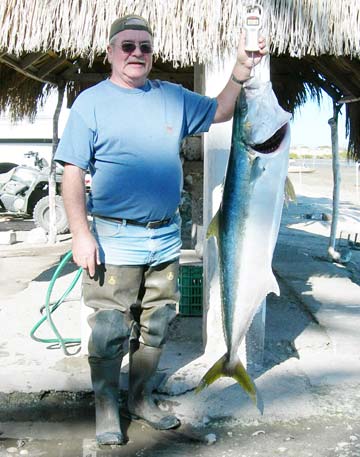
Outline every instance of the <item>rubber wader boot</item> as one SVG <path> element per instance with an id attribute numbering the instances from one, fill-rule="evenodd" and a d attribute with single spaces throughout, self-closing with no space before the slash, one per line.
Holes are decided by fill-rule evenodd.
<path id="1" fill-rule="evenodd" d="M 119 377 L 122 358 L 117 358 L 113 360 L 89 361 L 92 383 L 95 396 L 96 426 L 96 439 L 98 444 L 103 445 L 117 445 L 124 444 L 125 440 L 120 428 L 119 407 L 118 397 L 119 391 Z"/>
<path id="2" fill-rule="evenodd" d="M 160 430 L 165 430 L 175 428 L 180 425 L 180 421 L 176 416 L 167 414 L 159 409 L 151 395 L 151 386 L 149 381 L 156 371 L 158 365 L 162 350 L 161 348 L 147 346 L 140 343 L 138 349 L 130 353 L 129 378 L 128 411 L 133 419 L 143 419 L 154 428 Z"/>

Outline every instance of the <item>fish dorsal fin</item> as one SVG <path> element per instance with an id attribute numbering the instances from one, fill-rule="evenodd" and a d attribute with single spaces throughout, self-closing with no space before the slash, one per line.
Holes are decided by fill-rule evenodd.
<path id="1" fill-rule="evenodd" d="M 285 204 L 288 205 L 290 201 L 296 203 L 296 195 L 294 187 L 289 177 L 287 175 L 285 182 Z"/>
<path id="2" fill-rule="evenodd" d="M 213 236 L 218 239 L 219 235 L 219 226 L 220 208 L 212 219 L 209 225 L 207 230 L 206 237 L 208 239 L 212 237 Z"/>

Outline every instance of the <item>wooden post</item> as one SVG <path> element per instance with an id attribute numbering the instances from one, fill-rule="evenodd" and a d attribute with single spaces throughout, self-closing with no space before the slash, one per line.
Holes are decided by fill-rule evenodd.
<path id="1" fill-rule="evenodd" d="M 65 84 L 58 84 L 58 98 L 56 107 L 53 118 L 53 130 L 52 153 L 51 162 L 50 166 L 49 183 L 49 227 L 48 244 L 55 244 L 56 240 L 57 231 L 56 226 L 56 205 L 55 201 L 56 191 L 56 164 L 54 160 L 55 153 L 58 145 L 59 140 L 58 135 L 58 126 L 60 113 L 63 102 L 65 89 Z"/>
<path id="2" fill-rule="evenodd" d="M 336 236 L 338 219 L 339 207 L 340 192 L 341 176 L 339 158 L 338 133 L 338 114 L 341 108 L 333 99 L 333 117 L 329 119 L 328 123 L 329 123 L 331 130 L 332 154 L 333 187 L 332 217 L 330 237 L 328 248 L 328 254 L 331 260 L 340 260 L 340 253 L 336 251 L 335 247 L 336 243 Z"/>

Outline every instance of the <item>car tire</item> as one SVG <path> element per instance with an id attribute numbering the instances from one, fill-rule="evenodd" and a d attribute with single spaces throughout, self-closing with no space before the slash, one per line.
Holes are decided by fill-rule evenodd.
<path id="1" fill-rule="evenodd" d="M 49 201 L 49 197 L 47 196 L 40 199 L 37 203 L 34 208 L 33 215 L 34 221 L 36 226 L 44 229 L 48 234 L 49 230 L 49 218 L 50 214 Z M 67 233 L 69 231 L 69 227 L 64 206 L 62 197 L 56 194 L 55 198 L 56 220 L 56 233 L 59 234 Z"/>

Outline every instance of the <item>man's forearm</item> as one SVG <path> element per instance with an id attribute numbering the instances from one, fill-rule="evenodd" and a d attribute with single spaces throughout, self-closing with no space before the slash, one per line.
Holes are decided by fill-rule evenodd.
<path id="1" fill-rule="evenodd" d="M 69 224 L 72 235 L 79 235 L 80 233 L 89 232 L 89 227 L 87 216 L 84 177 L 84 171 L 78 167 L 67 163 L 65 166 L 62 183 L 62 194 Z"/>
<path id="2" fill-rule="evenodd" d="M 84 176 L 84 171 L 78 167 L 67 164 L 64 171 L 63 180 L 62 194 L 72 236 L 72 250 L 74 262 L 79 266 L 87 270 L 90 276 L 94 276 L 96 267 L 100 262 L 99 251 L 97 243 L 90 230 L 87 217 Z"/>

